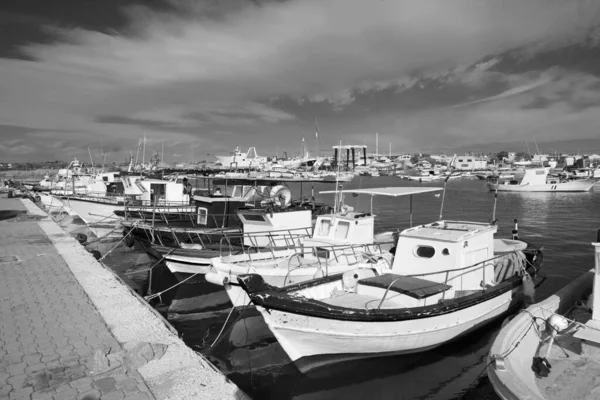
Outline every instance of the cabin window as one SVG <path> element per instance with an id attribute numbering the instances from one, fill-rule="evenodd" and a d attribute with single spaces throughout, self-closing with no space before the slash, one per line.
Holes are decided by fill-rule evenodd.
<path id="1" fill-rule="evenodd" d="M 415 251 L 416 255 L 417 256 L 423 258 L 432 258 L 435 254 L 435 248 L 430 246 L 418 246 Z"/>
<path id="2" fill-rule="evenodd" d="M 103 181 L 108 181 L 108 177 L 106 176 L 104 176 L 102 177 Z"/>
<path id="3" fill-rule="evenodd" d="M 256 214 L 241 214 L 245 220 L 255 222 L 265 222 L 265 218 L 264 215 Z"/>
<path id="4" fill-rule="evenodd" d="M 318 235 L 323 236 L 328 236 L 330 231 L 331 223 L 332 222 L 328 219 L 322 219 L 320 222 L 318 231 Z"/>
<path id="5" fill-rule="evenodd" d="M 198 225 L 206 225 L 207 223 L 207 219 L 208 215 L 207 210 L 206 208 L 198 208 L 197 213 L 197 221 Z"/>
<path id="6" fill-rule="evenodd" d="M 468 164 L 461 164 L 461 167 L 467 167 L 470 165 Z"/>
<path id="7" fill-rule="evenodd" d="M 339 221 L 336 227 L 335 234 L 335 238 L 338 239 L 346 239 L 348 235 L 350 224 L 348 221 Z"/>

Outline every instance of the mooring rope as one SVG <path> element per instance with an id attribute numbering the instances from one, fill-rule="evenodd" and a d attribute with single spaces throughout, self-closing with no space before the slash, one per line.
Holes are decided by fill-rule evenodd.
<path id="1" fill-rule="evenodd" d="M 167 292 L 183 283 L 201 273 L 195 273 L 190 276 L 174 285 L 160 292 L 144 297 L 145 300 L 148 301 L 160 296 L 166 292 Z"/>
<path id="2" fill-rule="evenodd" d="M 134 223 L 132 227 L 126 235 L 124 235 L 122 239 L 110 250 L 101 257 L 98 261 L 102 262 L 101 261 L 103 260 L 113 251 L 132 233 L 134 229 L 137 224 L 137 223 L 138 222 Z"/>

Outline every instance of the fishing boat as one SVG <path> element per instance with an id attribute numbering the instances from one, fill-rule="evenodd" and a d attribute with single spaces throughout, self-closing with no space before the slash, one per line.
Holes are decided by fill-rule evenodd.
<path id="1" fill-rule="evenodd" d="M 389 235 L 374 235 L 375 215 L 371 212 L 356 212 L 347 206 L 341 206 L 339 212 L 318 216 L 312 234 L 298 238 L 298 243 L 281 250 L 275 250 L 258 254 L 247 253 L 217 257 L 211 260 L 212 267 L 205 278 L 209 281 L 224 286 L 234 307 L 246 305 L 251 301 L 238 283 L 238 276 L 250 273 L 260 274 L 265 281 L 272 286 L 280 287 L 310 280 L 316 277 L 327 276 L 358 268 L 374 269 L 381 273 L 390 269 L 392 256 L 391 251 L 392 245 L 388 243 Z M 407 196 L 426 192 L 441 191 L 441 188 L 394 188 L 397 196 Z M 384 241 L 377 241 L 380 237 Z"/>
<path id="2" fill-rule="evenodd" d="M 130 234 L 133 240 L 127 243 L 131 245 L 137 242 L 153 257 L 159 259 L 168 254 L 168 265 L 173 265 L 177 278 L 186 278 L 187 270 L 210 265 L 209 259 L 222 253 L 235 254 L 247 247 L 260 248 L 263 241 L 256 238 L 262 234 L 273 235 L 273 231 L 305 230 L 311 227 L 311 220 L 320 213 L 326 213 L 329 208 L 326 204 L 315 202 L 313 196 L 293 201 L 291 191 L 284 180 L 265 179 L 237 179 L 229 180 L 213 179 L 207 188 L 194 191 L 192 211 L 169 216 L 164 215 L 158 210 L 154 211 L 152 207 L 146 207 L 144 212 L 132 212 L 129 206 L 121 214 L 127 214 L 127 219 L 122 222 L 126 234 Z M 300 191 L 302 196 L 303 192 L 301 180 Z M 217 195 L 217 190 L 223 189 L 221 193 Z M 244 237 L 245 233 L 253 237 Z"/>
<path id="3" fill-rule="evenodd" d="M 533 168 L 524 170 L 522 179 L 504 180 L 499 179 L 491 181 L 488 181 L 487 185 L 490 191 L 509 192 L 586 192 L 590 190 L 595 183 L 593 180 L 584 179 L 572 180 L 560 179 L 562 178 L 549 176 L 550 167 L 545 167 L 541 168 Z"/>
<path id="4" fill-rule="evenodd" d="M 255 147 L 250 147 L 246 153 L 241 152 L 237 146 L 235 151 L 231 152 L 229 156 L 215 156 L 218 162 L 224 167 L 230 169 L 240 169 L 259 168 L 267 163 L 267 157 L 258 157 Z"/>
<path id="5" fill-rule="evenodd" d="M 399 233 L 390 272 L 380 273 L 374 268 L 356 268 L 343 273 L 310 280 L 280 288 L 269 284 L 258 273 L 239 276 L 238 281 L 290 358 L 303 371 L 336 361 L 425 351 L 457 338 L 513 310 L 520 305 L 524 297 L 524 287 L 531 288 L 541 281 L 537 275 L 543 259 L 541 250 L 519 239 L 493 239 L 498 227 L 493 223 L 450 221 L 441 219 L 435 222 L 406 229 Z M 343 190 L 348 193 L 380 195 L 392 195 L 401 188 Z"/>
<path id="6" fill-rule="evenodd" d="M 501 329 L 490 348 L 487 372 L 495 391 L 503 400 L 514 399 L 548 400 L 562 398 L 591 399 L 600 397 L 600 384 L 597 377 L 600 372 L 600 231 L 596 242 L 592 243 L 595 254 L 595 267 L 568 284 L 546 299 L 530 306 L 517 315 Z"/>

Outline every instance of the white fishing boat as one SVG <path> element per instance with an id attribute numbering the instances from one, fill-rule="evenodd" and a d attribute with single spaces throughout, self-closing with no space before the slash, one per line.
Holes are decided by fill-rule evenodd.
<path id="1" fill-rule="evenodd" d="M 48 213 L 52 214 L 56 214 L 65 213 L 72 216 L 77 216 L 77 214 L 67 205 L 63 203 L 59 197 L 50 194 L 45 192 L 40 192 L 39 197 L 40 201 L 43 207 Z"/>
<path id="2" fill-rule="evenodd" d="M 522 179 L 518 180 L 503 180 L 489 181 L 487 184 L 490 191 L 509 192 L 587 192 L 592 188 L 595 182 L 587 179 L 569 180 L 549 176 L 550 167 L 534 168 L 524 170 Z"/>
<path id="3" fill-rule="evenodd" d="M 237 146 L 235 151 L 230 153 L 230 155 L 226 156 L 215 156 L 220 164 L 225 168 L 236 169 L 240 169 L 259 168 L 267 163 L 267 158 L 258 156 L 255 147 L 250 147 L 246 153 L 241 152 Z"/>
<path id="4" fill-rule="evenodd" d="M 108 235 L 121 236 L 119 228 L 124 217 L 123 213 L 127 201 L 127 210 L 130 218 L 135 218 L 136 214 L 158 210 L 162 215 L 195 212 L 195 207 L 190 204 L 190 194 L 186 192 L 183 184 L 179 182 L 154 179 L 144 179 L 138 176 L 126 176 L 121 179 L 110 178 L 106 175 L 99 175 L 86 186 L 85 191 L 79 191 L 74 194 L 61 196 L 61 201 L 71 209 L 90 229 L 96 236 L 101 237 Z M 113 187 L 118 189 L 113 191 Z"/>
<path id="5" fill-rule="evenodd" d="M 523 285 L 533 286 L 543 258 L 540 250 L 520 240 L 493 239 L 498 226 L 485 223 L 440 220 L 433 223 L 410 228 L 399 233 L 390 272 L 381 274 L 377 268 L 359 268 L 279 288 L 267 283 L 263 276 L 256 274 L 238 276 L 238 282 L 246 292 L 285 351 L 302 371 L 336 361 L 394 354 L 412 353 L 431 349 L 465 334 L 513 310 L 523 301 Z M 389 189 L 399 190 L 404 188 L 344 190 L 347 193 L 370 193 L 374 195 L 390 195 Z"/>
<path id="6" fill-rule="evenodd" d="M 224 285 L 234 307 L 249 304 L 249 299 L 237 282 L 237 277 L 242 274 L 255 273 L 259 274 L 271 285 L 279 287 L 310 280 L 316 277 L 337 274 L 354 268 L 374 268 L 381 272 L 389 270 L 391 264 L 393 232 L 374 234 L 375 216 L 372 212 L 355 212 L 351 207 L 340 205 L 340 211 L 325 215 L 318 216 L 312 235 L 300 237 L 297 244 L 280 251 L 265 252 L 260 255 L 250 253 L 217 257 L 211 260 L 212 266 L 210 273 L 207 277 L 211 282 Z M 398 197 L 440 191 L 442 188 L 405 188 L 389 188 L 361 191 L 349 191 L 353 193 L 360 193 L 372 195 L 384 193 L 388 196 Z M 321 194 L 337 194 L 341 196 L 347 191 L 325 191 Z"/>
<path id="7" fill-rule="evenodd" d="M 595 251 L 595 268 L 585 273 L 546 299 L 530 306 L 517 315 L 501 329 L 490 349 L 487 373 L 496 393 L 504 400 L 514 400 L 595 399 L 600 398 L 600 382 L 598 378 L 600 371 L 600 242 L 600 238 L 593 244 Z"/>

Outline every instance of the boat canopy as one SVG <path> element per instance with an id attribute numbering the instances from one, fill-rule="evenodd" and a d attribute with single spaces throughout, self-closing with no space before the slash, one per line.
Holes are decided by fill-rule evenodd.
<path id="1" fill-rule="evenodd" d="M 382 187 L 380 188 L 354 189 L 343 190 L 337 191 L 321 191 L 320 194 L 330 194 L 339 193 L 343 194 L 347 193 L 356 194 L 367 194 L 373 196 L 378 195 L 395 197 L 419 194 L 440 191 L 444 189 L 440 187 L 431 188 L 413 187 Z"/>
<path id="2" fill-rule="evenodd" d="M 432 188 L 414 187 L 382 187 L 380 188 L 350 189 L 335 191 L 321 191 L 320 194 L 347 194 L 347 193 L 356 195 L 363 194 L 371 195 L 371 203 L 370 205 L 371 213 L 373 213 L 373 196 L 388 196 L 393 197 L 410 196 L 409 217 L 410 226 L 412 227 L 413 215 L 413 206 L 412 195 L 441 191 L 445 188 L 436 187 Z"/>

